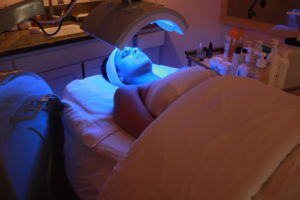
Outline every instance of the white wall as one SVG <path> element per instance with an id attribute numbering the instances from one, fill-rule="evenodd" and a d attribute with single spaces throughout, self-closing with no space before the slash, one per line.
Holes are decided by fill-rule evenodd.
<path id="1" fill-rule="evenodd" d="M 173 33 L 168 33 L 165 47 L 163 47 L 163 51 L 161 59 L 161 63 L 165 65 L 171 65 L 169 66 L 179 67 L 187 64 L 187 61 L 185 57 L 184 51 L 189 50 L 196 49 L 199 43 L 199 42 L 203 42 L 206 46 L 211 42 L 213 42 L 214 47 L 220 47 L 224 46 L 225 35 L 229 33 L 231 29 L 235 28 L 242 32 L 244 40 L 262 40 L 268 42 L 273 38 L 279 38 L 283 44 L 284 38 L 256 31 L 242 29 L 235 27 L 219 23 L 219 18 L 221 6 L 221 0 L 157 0 L 166 6 L 175 10 L 182 14 L 186 19 L 189 25 L 189 29 L 185 35 L 183 36 Z"/>
<path id="2" fill-rule="evenodd" d="M 199 42 L 203 42 L 207 46 L 211 41 L 215 47 L 219 47 L 223 45 L 224 37 L 224 33 L 222 25 L 218 22 L 219 18 L 221 0 L 159 0 L 159 2 L 170 8 L 175 10 L 183 15 L 187 21 L 189 25 L 189 29 L 183 37 L 179 35 L 174 33 L 168 33 L 167 35 L 166 44 L 162 52 L 161 63 L 166 65 L 179 67 L 187 64 L 184 52 L 186 50 L 192 50 L 198 47 Z"/>

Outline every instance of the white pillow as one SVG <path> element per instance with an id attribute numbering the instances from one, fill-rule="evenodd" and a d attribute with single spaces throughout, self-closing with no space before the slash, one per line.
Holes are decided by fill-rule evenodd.
<path id="1" fill-rule="evenodd" d="M 179 71 L 168 76 L 155 82 L 150 88 L 145 101 L 146 106 L 153 115 L 157 117 L 161 113 L 175 100 L 184 93 L 199 83 L 216 76 L 216 73 L 198 66 L 196 67 L 192 67 Z"/>

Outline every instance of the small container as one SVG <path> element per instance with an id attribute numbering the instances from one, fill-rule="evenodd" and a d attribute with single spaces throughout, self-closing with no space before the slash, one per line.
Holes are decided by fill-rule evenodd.
<path id="1" fill-rule="evenodd" d="M 229 74 L 229 70 L 232 64 L 233 63 L 226 61 L 222 61 L 224 62 L 220 62 L 218 65 L 218 71 L 220 75 L 225 76 Z"/>
<path id="2" fill-rule="evenodd" d="M 216 71 L 218 71 L 218 64 L 224 60 L 220 57 L 212 57 L 209 61 L 210 65 L 210 69 Z"/>

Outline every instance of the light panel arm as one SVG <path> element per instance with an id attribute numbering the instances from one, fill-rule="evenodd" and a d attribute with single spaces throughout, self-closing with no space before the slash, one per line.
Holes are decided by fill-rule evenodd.
<path id="1" fill-rule="evenodd" d="M 174 31 L 180 34 L 184 34 L 188 27 L 188 25 L 184 18 L 177 12 L 154 3 L 144 1 L 132 2 L 132 5 L 124 5 L 123 0 L 107 0 L 99 5 L 91 11 L 88 17 L 86 17 L 81 27 L 84 31 L 93 36 L 97 39 L 105 42 L 113 46 L 121 49 L 125 47 L 128 41 L 141 29 L 148 24 L 155 23 L 162 28 L 168 31 Z"/>
<path id="2" fill-rule="evenodd" d="M 13 26 L 18 24 L 23 21 L 29 19 L 38 15 L 42 15 L 46 13 L 45 12 L 43 0 L 27 0 L 12 5 L 2 9 L 0 9 L 0 33 L 1 33 Z"/>

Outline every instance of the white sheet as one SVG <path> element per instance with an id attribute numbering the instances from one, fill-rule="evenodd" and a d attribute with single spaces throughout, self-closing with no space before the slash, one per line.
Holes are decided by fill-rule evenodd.
<path id="1" fill-rule="evenodd" d="M 210 199 L 235 200 L 250 199 L 260 191 L 263 184 L 269 180 L 271 176 L 285 159 L 300 142 L 300 127 L 299 123 L 300 109 L 300 99 L 296 97 L 247 78 L 227 77 L 217 77 L 198 85 L 176 101 L 146 129 L 130 151 L 126 158 L 119 162 L 112 174 L 105 184 L 98 199 L 105 200 L 153 200 L 167 199 L 178 200 L 189 200 Z"/>
<path id="2" fill-rule="evenodd" d="M 66 87 L 63 99 L 65 106 L 63 114 L 63 119 L 65 131 L 65 144 L 64 148 L 65 154 L 66 169 L 67 175 L 74 189 L 82 200 L 96 199 L 99 191 L 105 180 L 118 160 L 124 157 L 130 148 L 134 140 L 131 136 L 124 131 L 114 122 L 112 113 L 113 107 L 113 97 L 114 93 L 117 88 L 109 83 L 101 75 L 97 75 L 81 80 L 76 80 L 72 82 Z"/>

